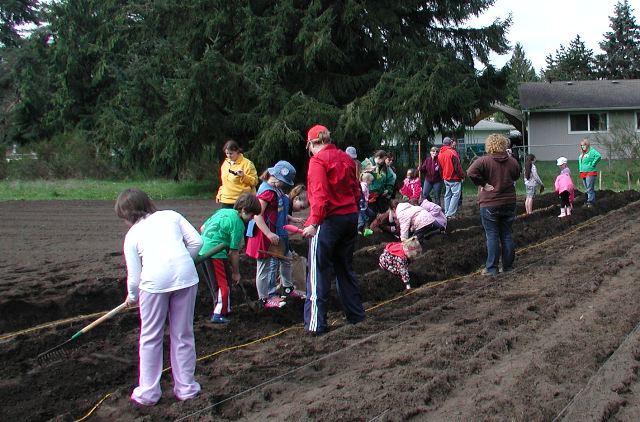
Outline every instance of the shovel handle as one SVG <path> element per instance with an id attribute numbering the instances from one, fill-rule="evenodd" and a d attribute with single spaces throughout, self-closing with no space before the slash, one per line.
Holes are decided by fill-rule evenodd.
<path id="1" fill-rule="evenodd" d="M 264 253 L 271 256 L 279 259 L 282 260 L 290 262 L 292 261 L 292 258 L 291 258 L 287 256 L 269 251 L 262 250 L 258 250 L 259 253 Z"/>
<path id="2" fill-rule="evenodd" d="M 204 254 L 196 256 L 194 259 L 195 264 L 198 264 L 208 259 L 212 256 L 228 247 L 225 243 L 221 243 L 206 251 Z"/>

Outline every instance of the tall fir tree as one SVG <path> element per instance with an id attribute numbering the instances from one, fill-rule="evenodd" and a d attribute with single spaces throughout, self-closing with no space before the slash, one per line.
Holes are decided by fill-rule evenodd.
<path id="1" fill-rule="evenodd" d="M 511 17 L 482 28 L 469 28 L 466 21 L 488 9 L 495 0 L 454 1 L 420 0 L 393 2 L 366 0 L 251 1 L 195 0 L 191 2 L 134 0 L 62 0 L 50 4 L 49 26 L 52 36 L 43 61 L 48 71 L 48 105 L 43 119 L 54 132 L 81 130 L 94 143 L 101 144 L 127 166 L 177 178 L 188 161 L 212 144 L 218 149 L 229 136 L 240 141 L 260 168 L 284 157 L 299 163 L 307 163 L 301 143 L 306 129 L 315 122 L 328 125 L 340 147 L 348 143 L 370 148 L 388 140 L 404 141 L 431 136 L 435 128 L 455 125 L 470 120 L 476 112 L 504 95 L 505 76 L 491 67 L 488 59 L 490 52 L 504 53 L 509 49 L 505 36 Z M 474 59 L 488 66 L 483 73 L 475 71 Z"/>
<path id="2" fill-rule="evenodd" d="M 596 57 L 598 70 L 600 77 L 604 79 L 636 79 L 640 78 L 640 29 L 633 14 L 633 10 L 627 0 L 615 4 L 614 15 L 609 17 L 611 31 L 604 33 L 604 40 L 598 44 L 604 52 Z"/>
<path id="3" fill-rule="evenodd" d="M 539 79 L 532 65 L 531 61 L 526 58 L 525 52 L 523 46 L 519 43 L 515 43 L 514 50 L 512 56 L 506 65 L 508 70 L 506 94 L 505 102 L 512 107 L 520 108 L 518 89 L 519 84 L 525 82 L 538 81 Z"/>
<path id="4" fill-rule="evenodd" d="M 587 48 L 578 34 L 575 39 L 571 41 L 569 47 L 565 48 L 562 44 L 556 52 L 555 56 L 547 55 L 546 60 L 547 67 L 543 72 L 543 78 L 548 81 L 553 81 L 564 80 L 568 81 L 573 80 L 589 80 L 596 79 L 595 62 L 593 51 Z"/>
<path id="5" fill-rule="evenodd" d="M 17 46 L 22 38 L 19 33 L 17 28 L 22 25 L 31 24 L 37 25 L 39 22 L 39 2 L 36 0 L 3 0 L 0 6 L 0 47 L 13 47 Z"/>

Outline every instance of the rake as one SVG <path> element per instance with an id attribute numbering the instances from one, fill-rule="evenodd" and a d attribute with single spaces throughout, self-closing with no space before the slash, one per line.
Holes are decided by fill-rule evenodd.
<path id="1" fill-rule="evenodd" d="M 71 338 L 67 340 L 63 343 L 52 348 L 44 352 L 37 356 L 37 360 L 40 365 L 56 360 L 62 359 L 68 357 L 68 351 L 66 346 L 84 334 L 103 322 L 111 318 L 122 310 L 127 306 L 126 302 L 121 304 L 93 322 L 74 334 Z"/>
<path id="2" fill-rule="evenodd" d="M 74 334 L 73 336 L 64 342 L 42 353 L 37 356 L 37 360 L 40 365 L 68 357 L 69 352 L 67 346 L 75 340 L 95 327 L 105 321 L 111 318 L 127 307 L 126 301 Z M 202 255 L 198 255 L 193 261 L 197 264 L 202 262 L 222 250 L 226 248 L 226 244 L 220 244 L 212 248 Z"/>

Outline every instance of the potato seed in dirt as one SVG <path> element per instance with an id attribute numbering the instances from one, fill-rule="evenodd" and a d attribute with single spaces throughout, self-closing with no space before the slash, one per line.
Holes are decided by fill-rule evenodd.
<path id="1" fill-rule="evenodd" d="M 430 238 L 423 254 L 410 264 L 412 290 L 406 291 L 400 279 L 378 270 L 378 255 L 393 238 L 383 234 L 360 238 L 353 262 L 359 277 L 368 319 L 358 325 L 346 325 L 336 296 L 330 304 L 331 331 L 320 337 L 302 335 L 303 301 L 291 302 L 281 309 L 252 311 L 238 288 L 232 289 L 233 319 L 228 325 L 210 324 L 212 298 L 205 284 L 200 282 L 194 322 L 198 360 L 195 375 L 203 390 L 197 398 L 182 403 L 173 397 L 169 371 L 162 376 L 163 397 L 155 407 L 135 408 L 128 399 L 137 380 L 139 322 L 136 308 L 124 311 L 78 339 L 67 358 L 38 366 L 37 355 L 62 342 L 103 313 L 123 302 L 126 292 L 126 272 L 121 247 L 127 228 L 114 214 L 112 201 L 12 201 L 0 203 L 2 246 L 0 253 L 1 421 L 79 420 L 100 421 L 238 420 L 461 421 L 640 420 L 640 386 L 637 375 L 640 365 L 640 282 L 640 244 L 640 193 L 631 191 L 619 193 L 600 191 L 594 208 L 576 208 L 571 217 L 559 219 L 556 194 L 537 196 L 535 213 L 524 217 L 524 198 L 518 197 L 518 216 L 513 228 L 517 251 L 514 271 L 487 278 L 479 274 L 485 259 L 485 240 L 476 203 L 466 199 L 458 219 L 451 221 L 445 234 Z M 156 201 L 159 208 L 176 210 L 197 227 L 215 210 L 214 201 Z M 242 285 L 255 301 L 255 262 L 241 257 Z M 299 254 L 306 254 L 306 241 L 294 235 L 291 242 Z M 169 365 L 165 341 L 165 368 Z"/>

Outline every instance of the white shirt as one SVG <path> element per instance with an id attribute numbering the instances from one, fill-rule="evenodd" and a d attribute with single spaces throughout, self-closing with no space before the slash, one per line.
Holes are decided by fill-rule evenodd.
<path id="1" fill-rule="evenodd" d="M 198 253 L 202 245 L 202 241 L 198 232 L 184 217 L 175 211 L 166 210 L 156 212 L 140 220 L 129 229 L 124 241 L 124 254 L 128 272 L 127 285 L 130 300 L 137 301 L 139 289 L 150 293 L 160 293 L 173 291 L 192 286 L 198 283 L 198 277 L 193 259 Z"/>

